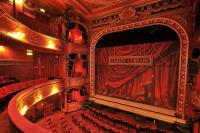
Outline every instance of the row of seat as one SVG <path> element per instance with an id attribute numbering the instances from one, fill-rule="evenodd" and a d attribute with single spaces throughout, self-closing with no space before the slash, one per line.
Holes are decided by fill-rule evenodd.
<path id="1" fill-rule="evenodd" d="M 50 132 L 57 133 L 56 126 L 50 118 L 48 119 L 47 120 L 46 127 L 49 131 L 50 130 L 52 131 Z"/>
<path id="2" fill-rule="evenodd" d="M 142 122 L 140 121 L 133 120 L 133 123 L 127 123 L 128 119 L 129 118 L 124 115 L 119 114 L 124 112 L 118 112 L 114 114 L 109 113 L 104 110 L 98 110 L 94 108 L 92 110 L 91 108 L 87 110 L 81 110 L 74 112 L 69 113 L 66 115 L 64 114 L 63 113 L 61 117 L 54 117 L 54 119 L 50 120 L 47 119 L 45 128 L 55 133 L 65 133 L 63 132 L 70 133 L 80 133 L 78 132 L 87 133 L 115 133 L 123 133 L 127 132 L 136 133 L 173 133 L 172 131 L 162 130 L 155 126 L 151 126 L 150 127 L 151 123 L 147 121 Z M 123 118 L 119 118 L 120 115 Z M 112 117 L 116 116 L 115 119 Z M 135 118 L 131 118 L 129 119 L 133 119 Z"/>
<path id="3" fill-rule="evenodd" d="M 72 121 L 73 116 L 80 116 L 80 113 L 82 112 L 77 111 L 79 112 L 74 112 L 67 114 L 69 115 L 61 114 L 61 116 L 53 117 L 49 116 L 44 122 L 45 122 L 45 124 L 41 124 L 41 126 L 45 128 L 54 133 L 81 133 L 79 132 L 84 133 L 86 132 L 80 128 L 80 127 L 75 124 L 73 120 Z"/>
<path id="4" fill-rule="evenodd" d="M 85 120 L 90 122 L 90 124 L 94 124 L 96 128 L 97 127 L 100 128 L 103 132 L 118 133 L 125 133 L 125 131 L 119 129 L 114 126 L 109 124 L 108 122 L 107 124 L 108 120 L 107 122 L 103 121 L 101 121 L 97 118 L 96 118 L 93 116 L 87 111 L 82 114 L 82 118 L 85 119 Z"/>
<path id="5" fill-rule="evenodd" d="M 43 78 L 39 79 L 33 80 L 21 82 L 20 83 L 16 83 L 2 87 L 0 89 L 0 99 L 1 99 L 9 95 L 22 90 L 26 88 L 31 87 L 31 86 L 39 84 L 47 81 L 47 79 Z"/>
<path id="6" fill-rule="evenodd" d="M 85 120 L 81 114 L 81 116 L 81 118 L 79 114 L 79 116 L 73 117 L 72 118 L 73 122 L 78 126 L 80 127 L 78 128 L 81 128 L 84 132 L 99 133 L 103 133 L 103 131 L 99 128 L 101 127 L 98 127 L 94 124 L 96 123 L 91 123 L 91 122 L 86 120 L 86 118 Z M 80 113 L 82 114 L 84 113 Z"/>
<path id="7" fill-rule="evenodd" d="M 98 110 L 94 108 L 90 108 L 89 111 L 90 117 L 92 116 L 96 118 L 100 121 L 102 121 L 111 125 L 126 132 L 143 132 L 148 132 L 165 133 L 171 133 L 171 131 L 168 131 L 163 129 L 159 129 L 156 125 L 156 124 L 149 122 L 140 122 L 133 119 L 133 117 L 128 117 L 126 116 L 121 113 L 111 114 L 107 112 L 102 110 Z"/>
<path id="8" fill-rule="evenodd" d="M 4 76 L 0 76 L 0 87 L 1 87 L 12 84 L 18 81 L 14 78 L 11 78 L 7 75 L 2 75 Z"/>
<path id="9" fill-rule="evenodd" d="M 132 131 L 133 133 L 136 129 L 135 125 L 131 125 L 135 122 L 131 122 L 131 124 L 130 124 L 126 122 L 126 118 L 122 117 L 124 118 L 119 118 L 118 116 L 107 112 L 102 110 L 103 111 L 98 110 L 94 108 L 90 108 L 88 111 L 89 114 L 91 114 L 89 115 L 95 117 L 96 118 L 100 121 L 102 121 L 109 124 L 109 125 L 117 127 L 117 128 L 122 130 L 126 132 L 131 131 L 129 130 L 134 130 Z"/>

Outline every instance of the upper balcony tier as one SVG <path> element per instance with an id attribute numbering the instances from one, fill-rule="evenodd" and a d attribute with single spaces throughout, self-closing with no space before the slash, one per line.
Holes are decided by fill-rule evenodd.
<path id="1" fill-rule="evenodd" d="M 4 37 L 4 38 L 8 38 L 10 40 L 19 41 L 23 43 L 41 48 L 43 48 L 59 52 L 62 52 L 63 48 L 62 47 L 62 41 L 59 39 L 52 37 L 46 35 L 31 29 L 28 27 L 24 25 L 14 18 L 8 13 L 4 9 L 1 5 L 0 8 L 0 35 Z M 32 23 L 34 23 L 33 21 Z"/>

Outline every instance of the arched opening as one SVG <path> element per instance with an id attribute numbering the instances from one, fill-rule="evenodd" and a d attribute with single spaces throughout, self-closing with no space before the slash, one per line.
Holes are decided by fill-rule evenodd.
<path id="1" fill-rule="evenodd" d="M 155 19 L 150 19 L 133 23 L 107 28 L 97 33 L 92 39 L 90 47 L 90 99 L 100 104 L 106 105 L 120 109 L 126 109 L 128 111 L 153 118 L 173 123 L 176 122 L 181 123 L 185 123 L 184 110 L 186 87 L 187 67 L 188 55 L 189 41 L 187 32 L 181 24 L 171 19 L 165 18 L 153 18 Z M 122 48 L 118 47 L 122 45 L 114 45 L 117 48 L 109 47 L 105 44 L 102 48 L 102 40 L 105 36 L 109 36 L 113 33 L 117 33 L 119 32 L 132 32 L 131 34 L 134 41 L 128 42 Z M 136 70 L 141 70 L 150 66 L 156 67 L 160 65 L 169 65 L 168 61 L 174 58 L 169 52 L 175 48 L 178 52 L 173 53 L 177 60 L 172 61 L 177 69 L 172 69 L 179 73 L 174 76 L 174 72 L 169 69 L 172 67 L 167 67 L 168 75 L 166 76 L 162 75 L 160 71 L 166 71 L 153 68 L 152 70 L 148 69 L 144 71 L 147 75 L 153 75 L 151 76 L 147 76 L 136 73 L 133 75 L 134 69 L 126 72 L 127 69 L 123 71 L 115 71 L 121 67 L 129 67 L 135 65 Z M 145 82 L 138 85 L 143 86 L 142 92 L 137 94 L 138 97 L 143 95 L 143 99 L 134 100 L 129 97 L 134 91 L 127 90 L 126 87 L 133 87 L 135 82 L 130 82 L 130 79 L 136 80 L 136 77 L 143 77 L 137 80 L 145 81 L 152 81 L 154 82 Z M 106 73 L 103 71 L 96 70 L 97 65 L 103 66 L 103 62 L 108 62 L 108 67 L 114 66 L 116 69 L 110 69 L 111 73 L 107 75 L 106 79 L 99 78 L 97 73 Z M 172 91 L 168 89 L 165 91 L 156 91 L 156 93 L 148 93 L 152 87 L 157 88 L 167 88 L 171 85 L 173 85 L 178 89 Z M 176 104 L 167 104 L 172 100 L 166 95 L 170 93 L 176 95 L 174 98 Z M 106 80 L 101 86 L 102 91 L 98 92 L 96 88 L 97 85 L 100 80 Z M 120 40 L 117 36 L 118 41 L 115 41 L 116 37 L 112 39 L 108 38 L 103 41 L 104 42 L 114 42 L 117 44 Z M 168 76 L 168 79 L 176 77 L 177 79 L 176 83 L 169 83 L 165 81 Z M 98 53 L 98 48 L 112 49 L 112 52 L 106 51 Z M 98 54 L 106 53 L 107 55 L 101 56 L 106 60 L 97 59 Z M 116 74 L 114 80 L 107 80 L 112 76 L 111 74 Z M 156 77 L 162 78 L 159 82 L 155 83 Z M 120 88 L 121 86 L 120 93 L 116 92 L 114 88 Z M 143 32 L 142 37 L 137 36 L 141 32 Z M 118 94 L 122 94 L 122 98 L 118 98 Z M 170 36 L 166 36 L 166 32 L 170 33 Z M 156 99 L 152 100 L 152 96 L 156 96 Z M 166 43 L 165 45 L 161 45 L 162 41 Z M 168 56 L 168 60 L 162 58 Z M 131 51 L 135 47 L 135 52 Z M 149 56 L 153 52 L 154 52 L 153 56 Z M 124 80 L 119 78 L 124 76 Z M 150 102 L 156 100 L 154 104 Z M 122 54 L 119 56 L 120 50 Z M 108 55 L 111 53 L 113 54 L 112 56 Z M 120 81 L 119 83 L 115 82 L 118 80 Z M 161 99 L 162 93 L 164 97 Z M 165 105 L 161 105 L 161 103 L 165 103 Z M 158 40 L 155 44 L 152 43 Z M 160 59 L 162 62 L 158 63 Z M 124 85 L 125 81 L 128 83 Z M 141 65 L 145 66 L 140 68 Z M 163 37 L 159 37 L 160 34 Z M 122 36 L 121 40 L 124 40 Z M 126 50 L 123 53 L 122 50 Z M 129 53 L 132 56 L 128 56 Z M 97 61 L 100 64 L 96 64 Z M 104 90 L 103 88 L 109 88 Z M 144 42 L 140 41 L 145 40 Z"/>
<path id="2" fill-rule="evenodd" d="M 70 22 L 72 23 L 68 23 L 64 26 L 66 26 L 66 32 L 65 30 L 66 35 L 66 39 L 67 37 L 70 41 L 74 42 L 74 40 L 75 40 L 81 36 L 81 40 L 80 44 L 87 44 L 87 40 L 88 36 L 87 38 L 87 33 L 86 29 L 82 24 L 74 22 Z M 75 43 L 77 42 L 75 41 Z M 74 30 L 76 31 L 73 31 Z M 78 33 L 79 32 L 81 33 Z"/>
<path id="3" fill-rule="evenodd" d="M 95 94 L 102 95 L 132 101 L 164 108 L 175 110 L 176 108 L 176 102 L 178 86 L 179 57 L 180 49 L 179 38 L 177 34 L 171 29 L 165 26 L 159 25 L 154 25 L 141 28 L 132 29 L 113 33 L 110 33 L 103 36 L 98 40 L 95 51 L 95 69 L 96 75 Z M 173 76 L 170 75 L 173 73 Z"/>

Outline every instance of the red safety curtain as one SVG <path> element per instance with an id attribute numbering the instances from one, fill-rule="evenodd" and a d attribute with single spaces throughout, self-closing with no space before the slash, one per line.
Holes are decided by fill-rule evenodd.
<path id="1" fill-rule="evenodd" d="M 175 108 L 175 102 L 177 86 L 178 73 L 179 45 L 174 42 L 157 42 L 155 43 L 138 44 L 101 48 L 97 48 L 96 51 L 96 71 L 95 69 L 96 75 L 96 93 L 98 94 L 121 98 L 135 101 L 172 109 Z M 133 66 L 113 65 L 109 65 L 109 56 L 153 56 L 153 66 Z"/>

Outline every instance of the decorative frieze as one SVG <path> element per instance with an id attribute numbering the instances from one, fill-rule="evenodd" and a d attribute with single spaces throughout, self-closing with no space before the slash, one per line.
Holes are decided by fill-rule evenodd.
<path id="1" fill-rule="evenodd" d="M 200 107 L 200 91 L 193 90 L 191 93 L 191 103 L 194 107 L 199 109 Z"/>
<path id="2" fill-rule="evenodd" d="M 184 8 L 185 2 L 184 0 L 161 0 L 163 1 L 158 1 L 154 3 L 139 6 L 135 6 L 137 7 L 131 5 L 121 10 L 121 11 L 106 17 L 98 18 L 92 21 L 92 27 L 90 28 L 94 29 L 102 27 L 109 26 L 118 25 L 127 23 L 131 21 L 131 22 L 140 20 L 148 18 L 150 16 L 152 17 L 157 14 L 163 13 L 167 11 L 171 11 Z"/>

